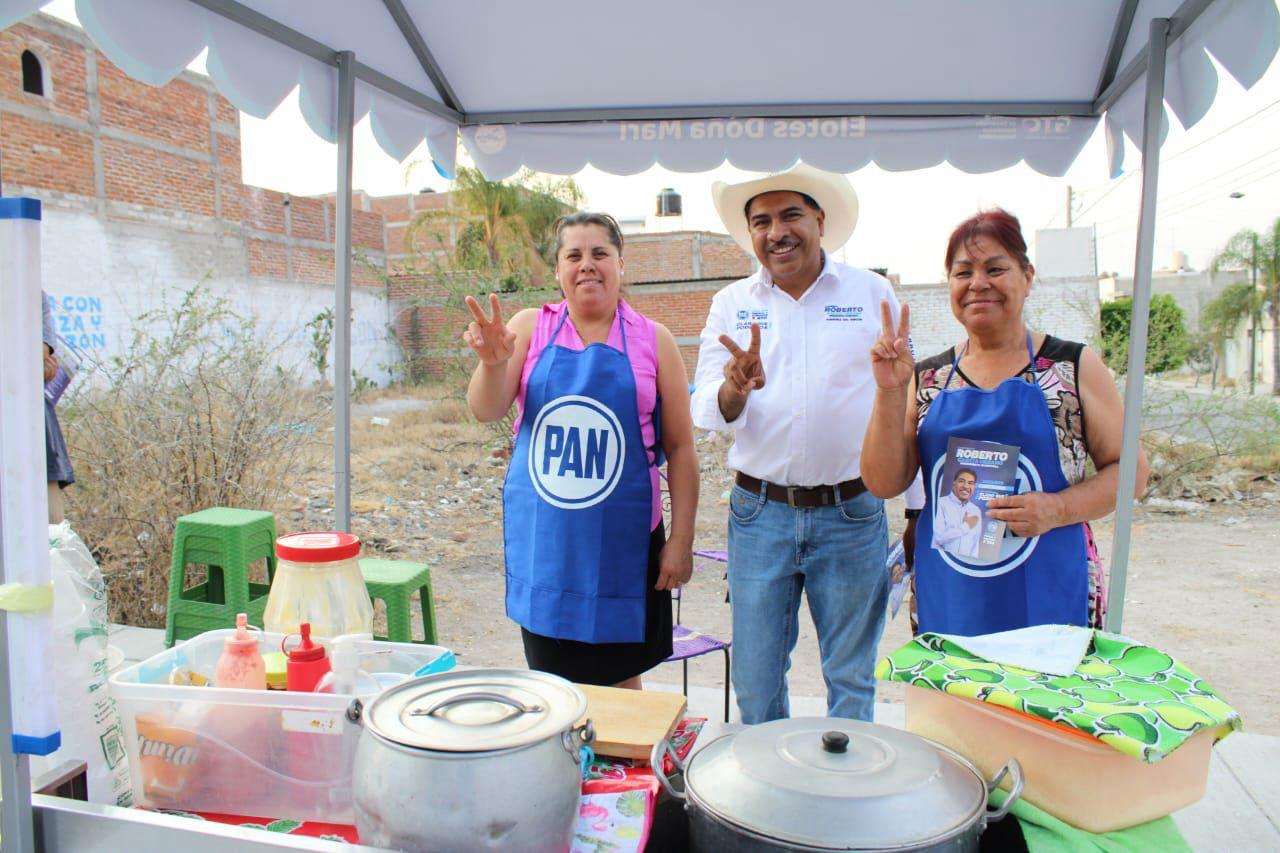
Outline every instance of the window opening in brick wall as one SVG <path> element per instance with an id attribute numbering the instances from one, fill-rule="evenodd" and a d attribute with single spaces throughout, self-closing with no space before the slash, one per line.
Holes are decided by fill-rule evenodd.
<path id="1" fill-rule="evenodd" d="M 25 49 L 21 55 L 22 85 L 23 91 L 32 94 L 42 97 L 46 96 L 47 89 L 43 65 L 34 52 Z"/>

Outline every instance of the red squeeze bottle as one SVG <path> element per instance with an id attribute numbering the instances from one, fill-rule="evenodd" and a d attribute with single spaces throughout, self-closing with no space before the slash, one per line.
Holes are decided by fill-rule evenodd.
<path id="1" fill-rule="evenodd" d="M 301 623 L 300 628 L 301 643 L 292 648 L 286 648 L 288 636 L 282 641 L 282 649 L 287 655 L 286 680 L 287 691 L 314 692 L 316 685 L 323 676 L 330 671 L 330 665 L 324 646 L 311 640 L 310 634 L 311 628 L 310 623 Z"/>

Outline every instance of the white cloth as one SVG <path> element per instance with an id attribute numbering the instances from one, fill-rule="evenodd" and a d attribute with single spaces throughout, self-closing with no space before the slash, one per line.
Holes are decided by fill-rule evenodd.
<path id="1" fill-rule="evenodd" d="M 1041 625 L 979 636 L 938 635 L 956 644 L 973 654 L 992 662 L 1059 676 L 1069 676 L 1077 670 L 1082 659 L 1087 653 L 1094 634 L 1093 629 L 1064 625 Z"/>
<path id="2" fill-rule="evenodd" d="M 765 268 L 720 290 L 714 298 L 701 339 L 692 405 L 693 420 L 701 429 L 734 431 L 735 441 L 727 456 L 730 467 L 761 480 L 784 486 L 830 485 L 859 477 L 862 442 L 874 400 L 875 384 L 870 367 L 870 350 L 880 334 L 880 303 L 887 300 L 896 318 L 900 306 L 887 280 L 874 273 L 833 262 L 828 255 L 818 279 L 796 300 L 774 285 Z M 749 346 L 751 323 L 759 323 L 765 387 L 751 392 L 743 412 L 732 422 L 725 422 L 717 398 L 729 352 L 719 341 L 720 334 L 730 335 L 744 350 Z"/>
<path id="3" fill-rule="evenodd" d="M 977 557 L 980 545 L 982 522 L 982 511 L 973 501 L 962 502 L 953 494 L 948 493 L 938 501 L 935 517 L 935 530 L 933 546 L 957 555 L 967 557 Z M 965 521 L 969 518 L 975 518 L 974 526 L 969 526 Z"/>
<path id="4" fill-rule="evenodd" d="M 915 510 L 922 509 L 925 505 L 925 492 L 921 473 L 918 470 L 915 478 L 904 494 L 905 503 L 907 509 Z"/>

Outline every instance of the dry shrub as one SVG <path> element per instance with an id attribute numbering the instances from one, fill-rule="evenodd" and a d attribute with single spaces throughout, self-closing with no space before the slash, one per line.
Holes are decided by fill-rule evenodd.
<path id="1" fill-rule="evenodd" d="M 444 398 L 434 402 L 432 406 L 423 413 L 429 422 L 444 424 L 459 424 L 475 421 L 465 400 L 454 398 Z"/>
<path id="2" fill-rule="evenodd" d="M 274 510 L 291 485 L 325 464 L 329 441 L 317 428 L 327 424 L 331 402 L 304 387 L 298 377 L 278 367 L 280 349 L 257 334 L 254 321 L 233 313 L 227 301 L 196 287 L 184 294 L 178 306 L 167 305 L 136 318 L 127 354 L 93 366 L 66 403 L 65 424 L 78 482 L 69 495 L 78 530 L 101 564 L 107 581 L 111 621 L 155 627 L 164 624 L 174 523 L 178 517 L 204 508 L 219 506 Z"/>
<path id="3" fill-rule="evenodd" d="M 1271 400 L 1227 392 L 1209 394 L 1161 391 L 1144 399 L 1142 441 L 1152 466 L 1147 495 L 1208 500 L 1235 498 L 1250 491 L 1248 483 L 1276 474 L 1280 451 L 1280 409 Z"/>

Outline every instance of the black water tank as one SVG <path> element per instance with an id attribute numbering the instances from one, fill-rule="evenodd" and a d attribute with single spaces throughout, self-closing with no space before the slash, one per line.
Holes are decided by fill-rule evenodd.
<path id="1" fill-rule="evenodd" d="M 680 194 L 676 192 L 673 188 L 663 188 L 657 196 L 656 213 L 657 217 L 678 216 L 682 215 L 682 200 Z"/>

